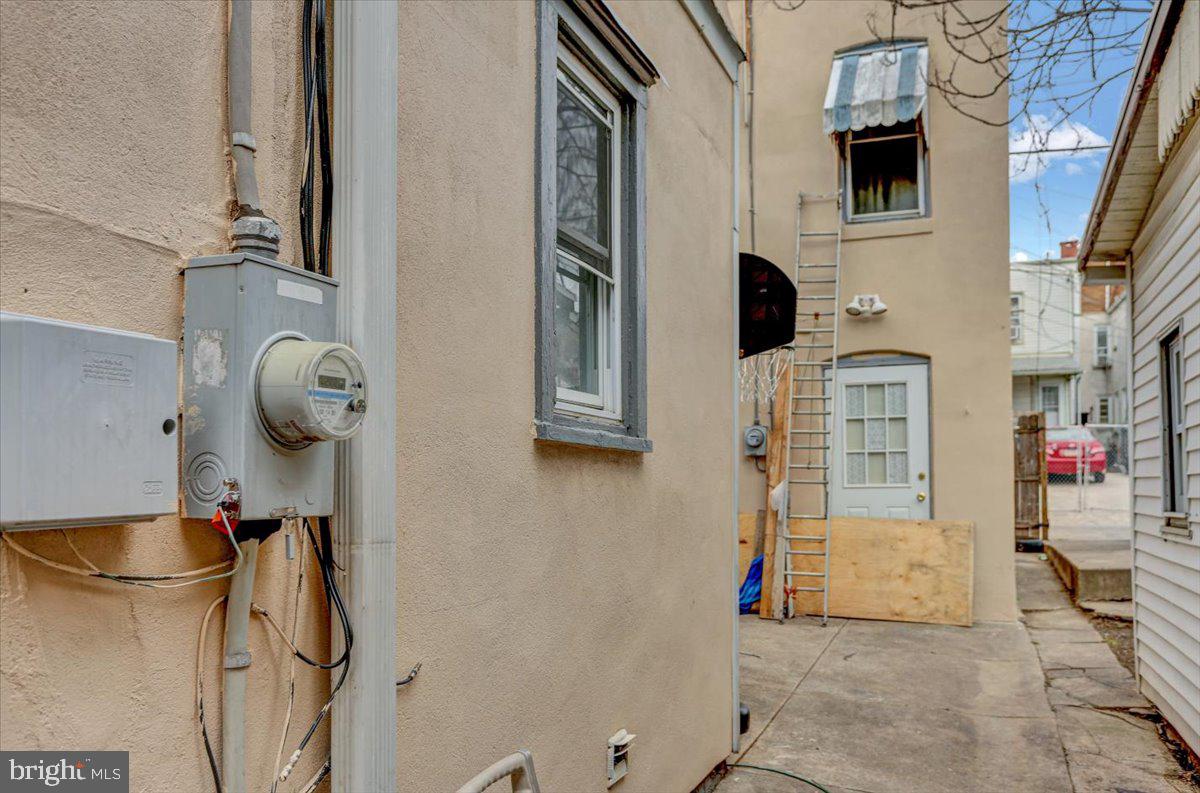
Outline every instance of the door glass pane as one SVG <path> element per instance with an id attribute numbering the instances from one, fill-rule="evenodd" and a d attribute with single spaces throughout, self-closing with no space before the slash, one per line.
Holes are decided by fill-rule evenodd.
<path id="1" fill-rule="evenodd" d="M 886 419 L 866 419 L 866 434 L 867 448 L 870 450 L 883 450 L 887 448 L 886 437 Z"/>
<path id="2" fill-rule="evenodd" d="M 907 450 L 907 434 L 906 419 L 898 418 L 894 418 L 887 421 L 888 425 L 887 432 L 888 436 L 887 445 L 890 450 Z"/>
<path id="3" fill-rule="evenodd" d="M 609 196 L 611 131 L 595 110 L 582 102 L 572 90 L 560 81 L 558 90 L 556 153 L 557 189 L 557 216 L 559 228 L 575 233 L 605 248 L 609 247 Z"/>
<path id="4" fill-rule="evenodd" d="M 864 421 L 861 419 L 851 419 L 846 421 L 846 449 L 853 451 L 865 450 L 865 436 Z"/>
<path id="5" fill-rule="evenodd" d="M 557 258 L 558 263 L 555 280 L 555 346 L 557 386 L 600 396 L 599 344 L 602 327 L 600 320 L 600 287 L 607 288 L 607 284 L 560 253 Z"/>
<path id="6" fill-rule="evenodd" d="M 893 383 L 887 385 L 887 414 L 890 416 L 906 416 L 907 410 L 907 404 L 906 383 Z"/>
<path id="7" fill-rule="evenodd" d="M 907 454 L 904 452 L 892 452 L 888 454 L 887 463 L 887 476 L 889 484 L 907 484 L 909 480 L 908 477 L 908 469 Z"/>
<path id="8" fill-rule="evenodd" d="M 847 417 L 862 417 L 864 413 L 864 391 L 863 386 L 846 386 L 845 391 L 845 405 Z"/>
<path id="9" fill-rule="evenodd" d="M 883 453 L 868 453 L 867 478 L 868 484 L 887 484 L 886 461 L 886 455 Z"/>
<path id="10" fill-rule="evenodd" d="M 846 469 L 846 485 L 862 485 L 866 483 L 866 455 L 861 453 L 848 453 L 846 457 L 847 468 Z"/>
<path id="11" fill-rule="evenodd" d="M 866 404 L 867 415 L 872 416 L 881 416 L 885 415 L 885 406 L 884 385 L 880 384 L 867 385 Z"/>

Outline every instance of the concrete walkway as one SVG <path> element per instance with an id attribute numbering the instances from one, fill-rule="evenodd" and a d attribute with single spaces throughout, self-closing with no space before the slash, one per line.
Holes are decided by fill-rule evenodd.
<path id="1" fill-rule="evenodd" d="M 818 782 L 834 793 L 940 793 L 1034 791 L 1041 793 L 1179 793 L 1194 790 L 1178 779 L 1178 768 L 1157 737 L 1152 723 L 1136 714 L 1148 704 L 1133 689 L 1131 679 L 1081 613 L 1072 606 L 1050 567 L 1035 556 L 1021 558 L 1019 585 L 1030 626 L 1019 623 L 982 623 L 970 628 L 832 619 L 826 627 L 807 617 L 780 624 L 748 616 L 741 619 L 742 698 L 751 708 L 751 730 L 743 738 L 743 755 L 729 761 L 786 769 Z M 732 767 L 717 789 L 722 793 L 792 793 L 808 790 L 801 782 L 766 772 Z"/>

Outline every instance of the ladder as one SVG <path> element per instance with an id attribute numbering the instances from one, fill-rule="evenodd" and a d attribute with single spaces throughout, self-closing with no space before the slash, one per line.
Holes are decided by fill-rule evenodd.
<path id="1" fill-rule="evenodd" d="M 837 359 L 840 301 L 841 223 L 832 231 L 803 231 L 802 218 L 805 202 L 838 202 L 837 210 L 840 214 L 840 193 L 810 195 L 800 192 L 797 197 L 794 281 L 797 287 L 796 337 L 790 355 L 792 381 L 787 416 L 787 443 L 786 494 L 780 511 L 784 551 L 783 578 L 788 593 L 821 592 L 821 625 L 827 624 L 829 609 L 829 567 L 831 530 L 830 497 L 838 370 Z M 832 261 L 804 261 L 805 241 L 833 243 Z M 823 533 L 791 534 L 792 519 L 822 520 Z M 818 570 L 799 563 L 804 557 L 819 558 Z M 818 505 L 816 509 L 794 512 L 792 504 Z M 793 541 L 803 542 L 807 547 L 802 550 L 793 550 Z M 788 595 L 784 599 L 785 615 L 793 599 Z"/>

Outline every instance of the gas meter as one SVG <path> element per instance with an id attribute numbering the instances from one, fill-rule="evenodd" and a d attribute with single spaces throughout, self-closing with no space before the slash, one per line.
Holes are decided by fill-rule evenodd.
<path id="1" fill-rule="evenodd" d="M 255 254 L 239 253 L 193 259 L 185 270 L 183 457 L 183 491 L 186 516 L 209 519 L 226 491 L 235 486 L 240 493 L 240 518 L 246 520 L 329 515 L 333 512 L 334 442 L 352 438 L 361 428 L 367 412 L 367 378 L 363 362 L 349 347 L 336 342 L 337 280 Z"/>

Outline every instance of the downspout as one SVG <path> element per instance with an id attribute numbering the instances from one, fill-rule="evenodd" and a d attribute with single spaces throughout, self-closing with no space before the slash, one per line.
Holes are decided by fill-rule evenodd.
<path id="1" fill-rule="evenodd" d="M 731 235 L 732 251 L 731 262 L 732 278 L 733 332 L 731 353 L 733 374 L 732 407 L 732 526 L 733 615 L 731 676 L 732 700 L 732 731 L 731 752 L 739 753 L 741 740 L 739 645 L 740 618 L 739 595 L 740 590 L 739 569 L 740 550 L 739 545 L 740 469 L 741 433 L 739 425 L 740 413 L 739 365 L 740 337 L 739 269 L 740 225 L 739 221 L 740 139 L 741 116 L 740 99 L 741 86 L 735 71 L 733 87 L 731 166 L 731 186 L 732 222 Z"/>
<path id="2" fill-rule="evenodd" d="M 337 557 L 346 565 L 344 594 L 355 628 L 355 662 L 343 691 L 334 702 L 331 727 L 332 787 L 333 793 L 384 793 L 397 789 L 397 706 L 398 698 L 396 664 L 397 404 L 393 392 L 397 377 L 398 68 L 399 4 L 394 2 L 338 2 L 334 30 L 334 164 L 332 245 L 339 278 L 338 339 L 357 350 L 386 396 L 373 402 L 364 433 L 338 446 L 335 515 Z M 342 632 L 332 624 L 335 645 Z"/>
<path id="3" fill-rule="evenodd" d="M 756 229 L 755 168 L 755 150 L 754 117 L 756 108 L 755 95 L 755 67 L 753 17 L 753 0 L 745 0 L 745 20 L 747 79 L 747 124 L 748 166 L 747 170 L 749 199 L 750 239 L 751 252 L 756 254 Z"/>

